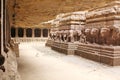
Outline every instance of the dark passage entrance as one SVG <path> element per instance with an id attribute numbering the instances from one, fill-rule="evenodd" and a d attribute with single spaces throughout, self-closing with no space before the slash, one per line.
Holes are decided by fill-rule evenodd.
<path id="1" fill-rule="evenodd" d="M 34 35 L 35 33 L 35 37 L 41 37 L 41 29 L 36 28 L 35 31 Z"/>
<path id="2" fill-rule="evenodd" d="M 43 29 L 43 37 L 48 37 L 48 29 Z"/>
<path id="3" fill-rule="evenodd" d="M 23 37 L 23 35 L 24 31 L 23 28 L 18 28 L 18 37 Z"/>
<path id="4" fill-rule="evenodd" d="M 28 37 L 32 37 L 32 30 L 33 29 L 29 28 L 27 29 L 26 30 L 26 36 Z"/>
<path id="5" fill-rule="evenodd" d="M 11 30 L 11 37 L 15 37 L 16 31 L 14 27 L 12 27 Z"/>

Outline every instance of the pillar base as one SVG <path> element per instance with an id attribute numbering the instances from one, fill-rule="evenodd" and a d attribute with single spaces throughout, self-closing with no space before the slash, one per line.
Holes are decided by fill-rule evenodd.
<path id="1" fill-rule="evenodd" d="M 61 53 L 63 53 L 69 55 L 74 55 L 75 53 L 76 48 L 77 49 L 78 44 L 74 43 L 70 43 L 58 42 L 53 42 L 53 45 L 51 47 L 52 49 Z"/>
<path id="2" fill-rule="evenodd" d="M 53 40 L 50 40 L 48 39 L 45 45 L 46 46 L 51 47 L 53 44 Z"/>
<path id="3" fill-rule="evenodd" d="M 77 49 L 75 53 L 75 55 L 78 55 L 84 58 L 85 58 L 98 62 L 112 66 L 116 66 L 120 65 L 120 46 L 106 46 L 94 44 L 95 45 L 91 44 L 79 44 Z"/>

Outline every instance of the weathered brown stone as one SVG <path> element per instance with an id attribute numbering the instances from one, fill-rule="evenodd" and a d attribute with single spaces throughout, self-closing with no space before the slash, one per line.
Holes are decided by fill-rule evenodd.
<path id="1" fill-rule="evenodd" d="M 89 44 L 79 44 L 75 54 L 88 59 L 102 63 L 112 66 L 116 66 L 120 65 L 120 47 L 110 46 L 105 46 L 99 45 L 95 44 L 97 45 L 93 44 L 95 45 Z"/>
<path id="2" fill-rule="evenodd" d="M 75 51 L 77 48 L 77 44 L 71 43 L 66 43 L 54 42 L 52 46 L 51 47 L 52 49 L 65 54 L 70 55 L 74 55 Z"/>

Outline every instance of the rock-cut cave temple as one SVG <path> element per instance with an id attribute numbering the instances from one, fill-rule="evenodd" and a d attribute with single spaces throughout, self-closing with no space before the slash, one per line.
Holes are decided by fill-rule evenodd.
<path id="1" fill-rule="evenodd" d="M 1 0 L 1 15 L 0 40 L 0 80 L 33 80 L 31 79 L 38 80 L 82 80 L 107 80 L 105 79 L 114 80 L 120 80 L 119 73 L 120 75 L 120 0 L 62 0 Z"/>

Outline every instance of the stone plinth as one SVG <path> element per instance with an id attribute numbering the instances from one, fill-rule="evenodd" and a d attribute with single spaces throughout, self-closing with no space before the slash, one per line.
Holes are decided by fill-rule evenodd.
<path id="1" fill-rule="evenodd" d="M 119 27 L 120 23 L 120 1 L 114 1 L 112 2 L 107 4 L 107 5 L 94 9 L 88 11 L 88 13 L 86 13 L 86 26 L 87 28 L 91 28 L 96 27 L 96 28 L 107 27 L 111 27 L 109 28 L 114 27 Z"/>
<path id="2" fill-rule="evenodd" d="M 66 43 L 58 42 L 54 42 L 52 46 L 50 47 L 54 50 L 68 55 L 74 55 L 76 48 L 77 50 L 77 45 L 79 44 L 75 43 Z"/>
<path id="3" fill-rule="evenodd" d="M 94 44 L 95 45 L 91 44 L 84 44 L 80 43 L 78 46 L 77 50 L 76 50 L 75 54 L 88 59 L 102 63 L 112 66 L 116 66 L 120 65 L 120 46 L 106 46 Z"/>
<path id="4" fill-rule="evenodd" d="M 53 41 L 48 39 L 45 45 L 46 46 L 51 47 L 53 43 Z"/>

